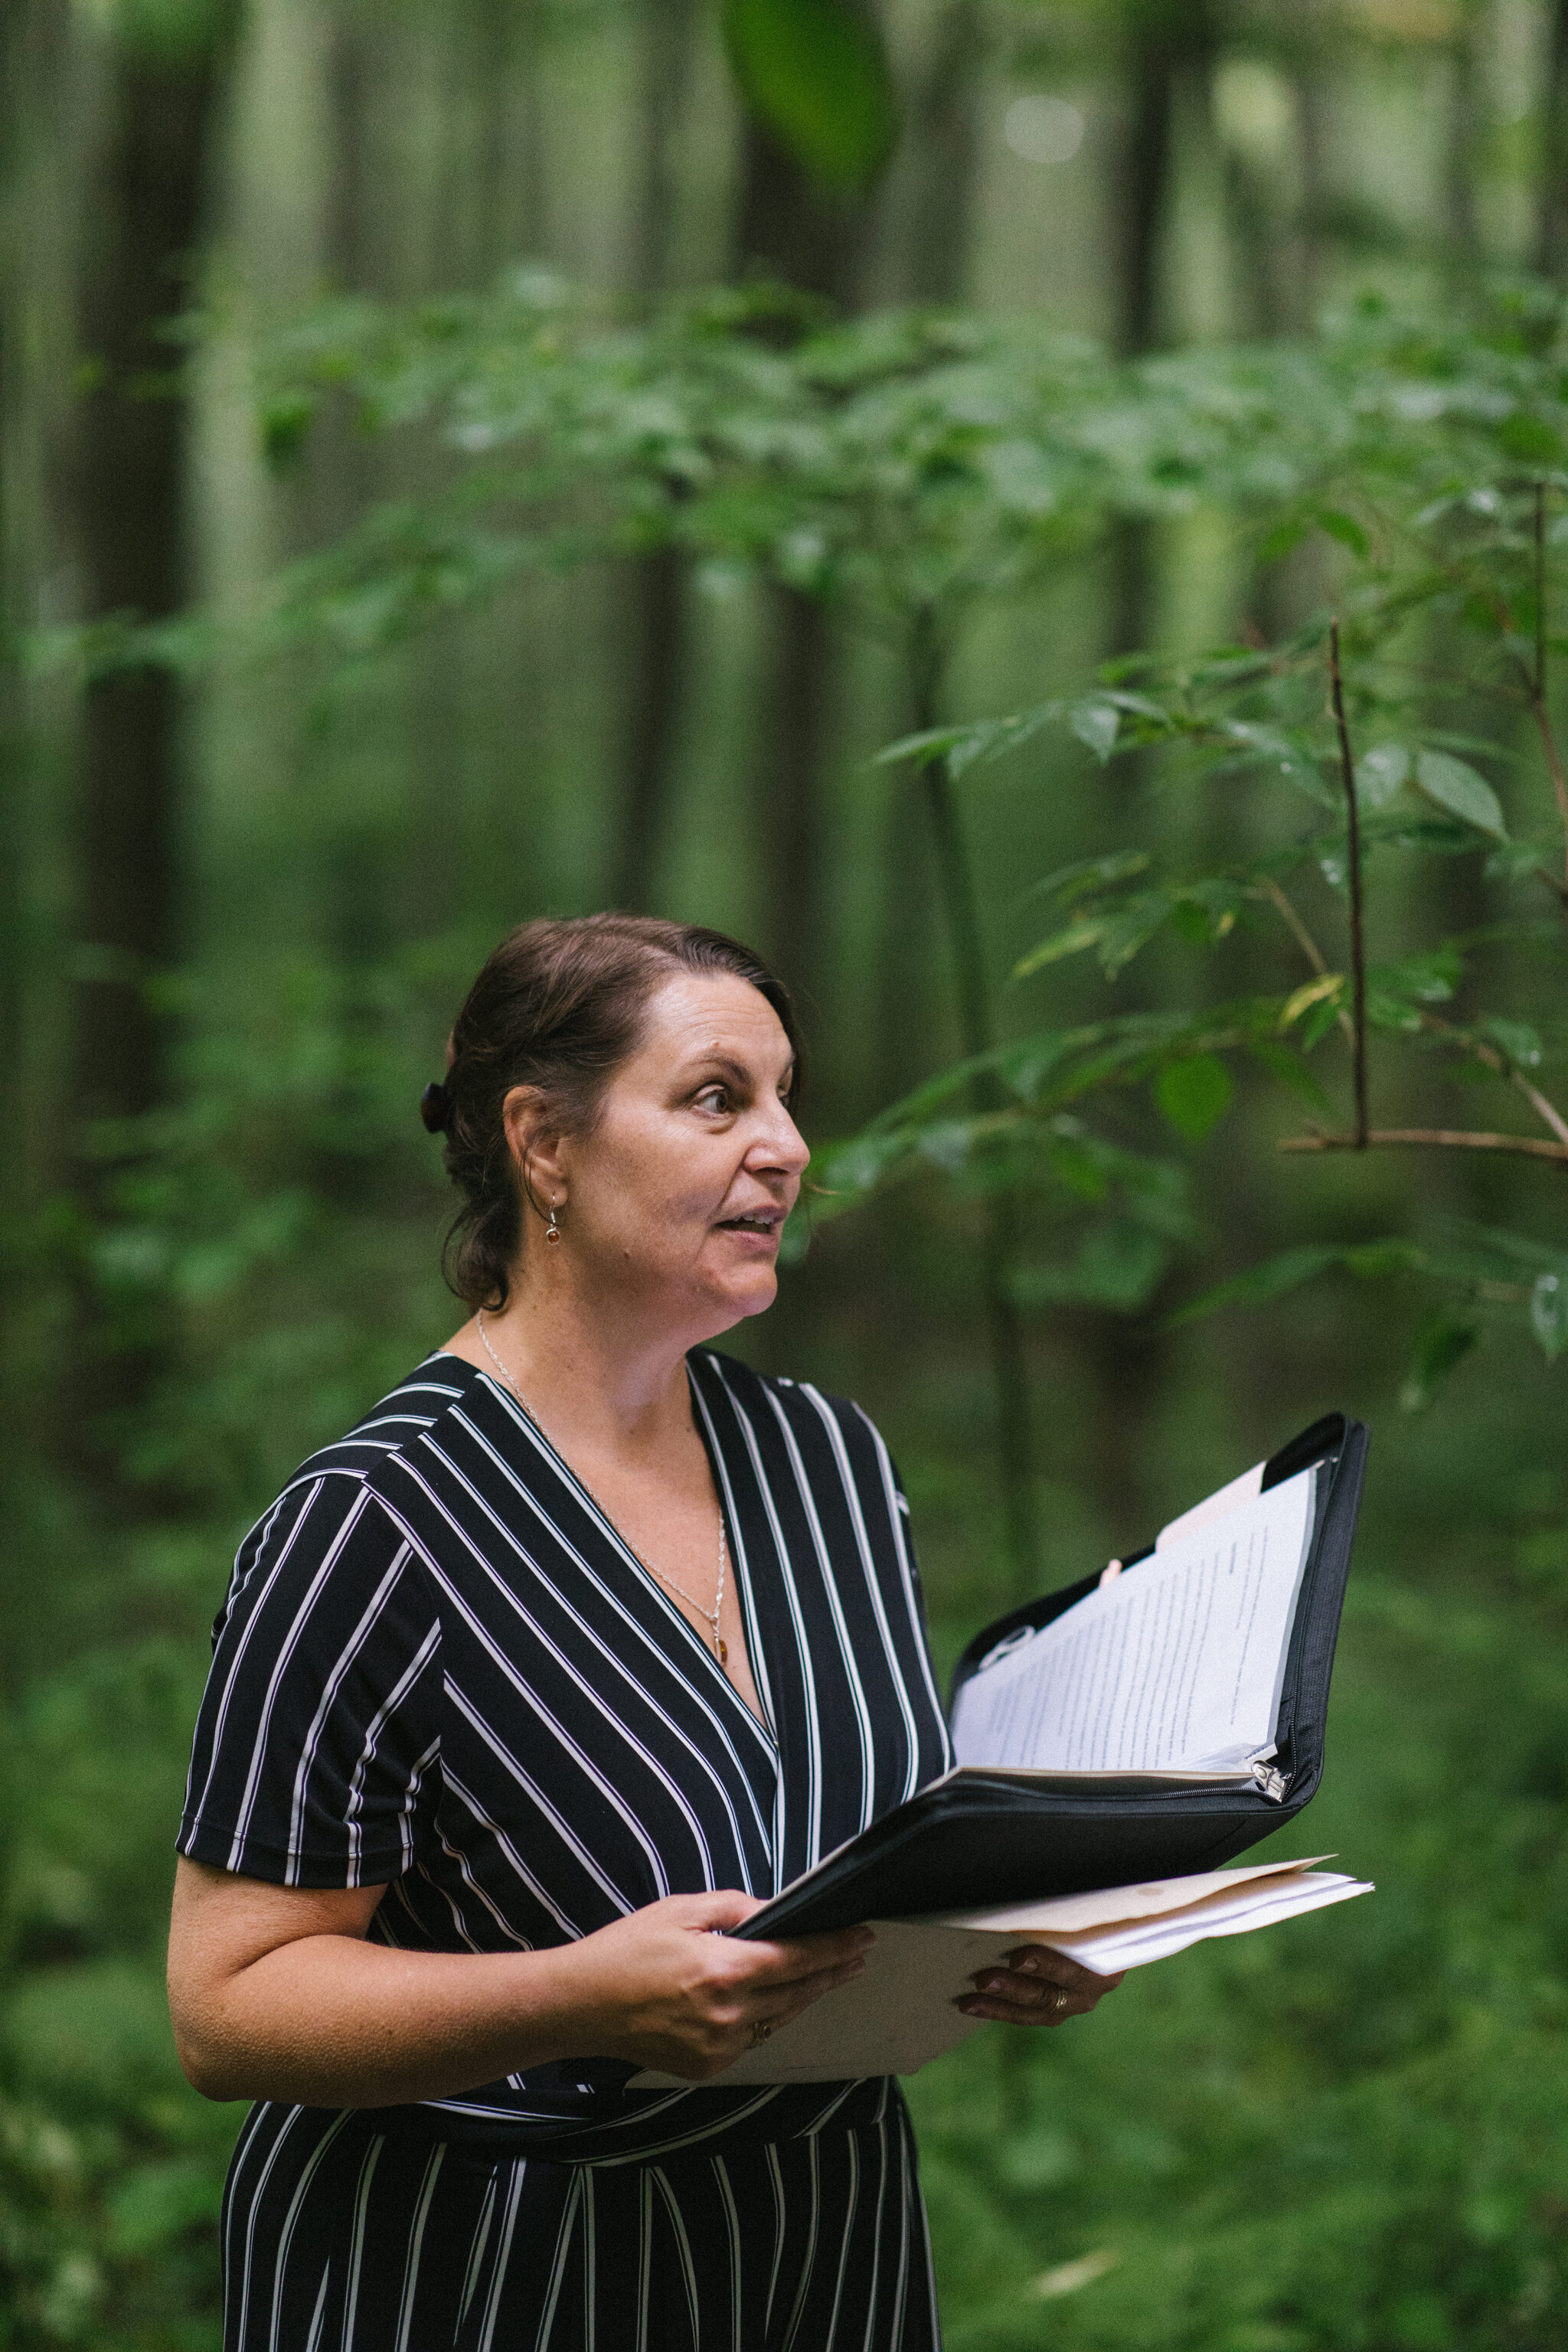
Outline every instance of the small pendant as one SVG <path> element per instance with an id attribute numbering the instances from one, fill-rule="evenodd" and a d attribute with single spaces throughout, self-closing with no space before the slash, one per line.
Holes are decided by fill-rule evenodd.
<path id="1" fill-rule="evenodd" d="M 728 1652 L 727 1643 L 716 1633 L 715 1637 L 716 1653 L 721 1664 L 727 1664 Z"/>

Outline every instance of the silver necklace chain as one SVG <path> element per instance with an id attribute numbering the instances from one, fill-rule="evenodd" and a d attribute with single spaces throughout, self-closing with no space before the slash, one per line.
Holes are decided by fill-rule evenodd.
<path id="1" fill-rule="evenodd" d="M 719 1563 L 718 1584 L 713 1608 L 707 1608 L 675 1580 L 626 1544 L 639 1565 L 675 1592 L 709 1623 L 716 1657 L 721 1665 L 727 1664 L 728 1650 L 719 1630 L 727 1571 L 727 1543 L 722 1506 L 719 1509 Z M 541 1418 L 522 1392 L 517 1381 L 495 1350 L 486 1333 L 483 1308 L 476 1310 L 476 1327 L 481 1342 L 504 1383 L 529 1419 L 555 1452 L 560 1453 Z"/>

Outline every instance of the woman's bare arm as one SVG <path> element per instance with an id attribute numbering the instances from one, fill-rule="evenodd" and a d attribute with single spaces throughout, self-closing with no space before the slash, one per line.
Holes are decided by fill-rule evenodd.
<path id="1" fill-rule="evenodd" d="M 739 1891 L 668 1897 L 565 1947 L 535 1952 L 477 1955 L 397 1951 L 364 1939 L 384 1889 L 313 1891 L 284 1888 L 182 1859 L 177 1871 L 169 1953 L 169 1994 L 180 2061 L 194 2086 L 212 2099 L 269 2098 L 318 2105 L 374 2106 L 450 2095 L 548 2061 L 608 2056 L 702 2081 L 738 2057 L 759 2022 L 776 2027 L 860 1969 L 870 1932 L 860 1928 L 781 1943 L 742 1942 L 707 1931 L 737 1926 L 760 1906 Z"/>

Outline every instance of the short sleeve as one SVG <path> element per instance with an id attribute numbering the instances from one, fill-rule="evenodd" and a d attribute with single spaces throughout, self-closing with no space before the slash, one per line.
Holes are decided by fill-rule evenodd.
<path id="1" fill-rule="evenodd" d="M 330 1472 L 290 1488 L 243 1545 L 216 1633 L 213 1662 L 197 1721 L 179 1852 L 192 1859 L 279 1884 L 318 1888 L 386 1885 L 411 1866 L 426 1834 L 439 1743 L 440 1624 L 426 1569 L 388 1511 L 359 1476 Z"/>

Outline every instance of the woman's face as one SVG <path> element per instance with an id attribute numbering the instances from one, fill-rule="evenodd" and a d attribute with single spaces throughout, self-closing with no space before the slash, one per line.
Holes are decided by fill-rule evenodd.
<path id="1" fill-rule="evenodd" d="M 606 1086 L 597 1122 L 589 1135 L 560 1138 L 554 1154 L 564 1189 L 563 1267 L 597 1289 L 609 1289 L 700 1338 L 716 1335 L 773 1302 L 780 1230 L 796 1198 L 809 1153 L 784 1102 L 794 1073 L 791 1048 L 778 1016 L 758 990 L 736 977 L 680 974 L 665 982 L 646 1007 L 640 1044 Z M 550 1188 L 535 1167 L 535 1191 L 547 1206 Z"/>

